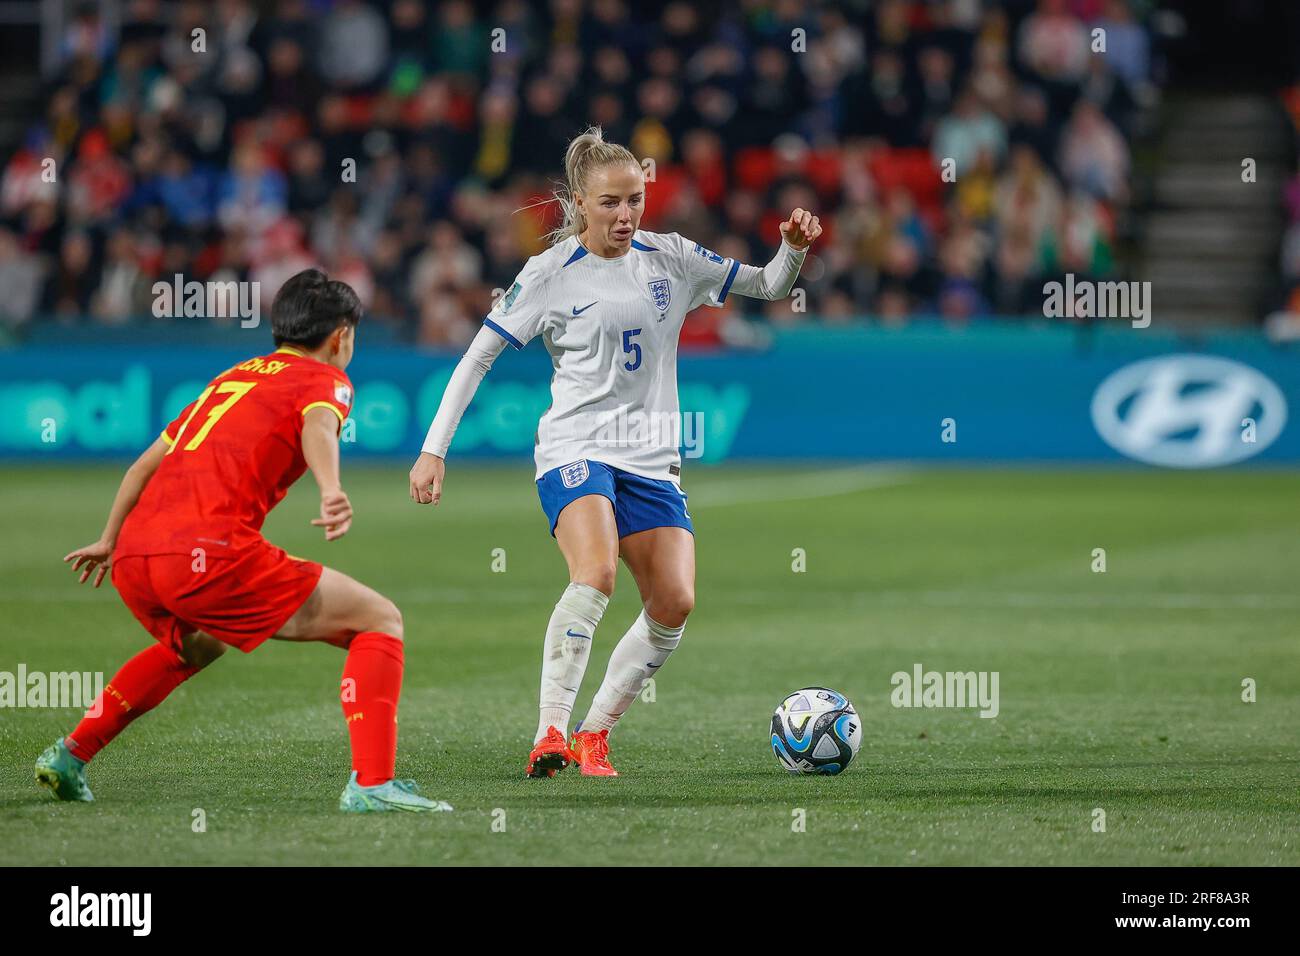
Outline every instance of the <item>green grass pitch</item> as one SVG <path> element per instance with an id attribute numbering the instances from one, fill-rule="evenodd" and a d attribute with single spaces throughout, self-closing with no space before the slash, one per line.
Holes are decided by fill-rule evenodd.
<path id="1" fill-rule="evenodd" d="M 336 692 L 343 654 L 332 647 L 268 644 L 252 655 L 228 654 L 135 724 L 90 766 L 94 805 L 59 805 L 32 784 L 32 759 L 80 716 L 70 709 L 0 710 L 0 864 L 1235 864 L 1300 864 L 1300 585 L 1300 504 L 1294 472 L 1238 472 L 912 470 L 900 468 L 690 469 L 687 485 L 698 533 L 698 603 L 682 645 L 657 680 L 654 703 L 637 701 L 612 738 L 619 779 L 525 780 L 521 774 L 535 721 L 541 630 L 567 577 L 538 507 L 528 465 L 486 470 L 453 465 L 442 506 L 420 510 L 407 500 L 405 466 L 344 467 L 358 519 L 347 538 L 327 546 L 310 526 L 316 492 L 306 479 L 269 519 L 267 536 L 292 552 L 327 562 L 392 596 L 404 610 L 408 645 L 397 771 L 457 807 L 453 815 L 348 817 L 335 809 L 349 760 Z M 78 588 L 58 559 L 98 533 L 119 472 L 96 468 L 6 468 L 0 475 L 7 525 L 0 560 L 0 669 L 113 671 L 149 640 L 111 591 Z M 854 765 L 837 778 L 794 778 L 781 771 L 767 743 L 770 712 L 787 692 L 814 683 L 847 693 L 864 720 L 864 747 Z M 972 710 L 894 709 L 889 676 L 918 662 L 927 669 L 1000 672 L 1000 715 L 984 720 Z M 640 605 L 625 569 L 601 628 L 576 713 L 584 713 L 612 648 Z M 1092 572 L 1093 549 L 1106 549 L 1107 572 Z M 1242 702 L 1243 679 L 1257 681 L 1257 702 Z M 805 550 L 806 572 L 792 572 L 793 549 Z M 496 548 L 505 550 L 506 572 L 491 570 Z M 1094 832 L 1094 809 L 1105 811 L 1105 832 Z M 195 809 L 205 813 L 206 832 L 194 832 Z"/>

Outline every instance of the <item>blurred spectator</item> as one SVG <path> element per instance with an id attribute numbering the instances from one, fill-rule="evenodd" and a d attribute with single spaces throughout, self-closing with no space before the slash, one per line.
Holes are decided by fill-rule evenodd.
<path id="1" fill-rule="evenodd" d="M 112 47 L 111 35 L 108 26 L 100 15 L 97 2 L 83 2 L 78 5 L 66 28 L 59 47 L 61 58 L 65 61 L 80 59 L 104 60 Z"/>
<path id="2" fill-rule="evenodd" d="M 1119 79 L 1132 86 L 1140 86 L 1150 81 L 1150 40 L 1147 32 L 1135 19 L 1128 0 L 1108 0 L 1105 5 L 1105 12 L 1095 25 L 1105 30 L 1106 40 L 1106 59 L 1109 67 Z"/>
<path id="3" fill-rule="evenodd" d="M 105 260 L 99 285 L 92 296 L 91 311 L 97 320 L 111 324 L 119 324 L 149 312 L 151 303 L 150 282 L 139 266 L 133 237 L 127 229 L 119 228 L 110 235 L 105 252 Z"/>
<path id="4" fill-rule="evenodd" d="M 187 156 L 179 150 L 173 149 L 168 153 L 157 181 L 157 195 L 172 222 L 185 227 L 197 229 L 206 226 L 212 218 L 214 201 L 214 179 L 206 169 L 196 168 Z"/>
<path id="5" fill-rule="evenodd" d="M 40 295 L 43 269 L 39 258 L 22 248 L 11 229 L 0 227 L 0 286 L 5 292 L 0 298 L 0 321 L 7 330 L 22 326 L 32 318 Z"/>
<path id="6" fill-rule="evenodd" d="M 1129 149 L 1123 138 L 1095 105 L 1085 100 L 1080 101 L 1063 136 L 1060 160 L 1064 176 L 1069 183 L 1087 191 L 1101 199 L 1122 200 L 1128 193 Z"/>
<path id="7" fill-rule="evenodd" d="M 43 201 L 50 202 L 57 201 L 58 195 L 57 178 L 57 166 L 51 155 L 49 165 L 45 164 L 51 143 L 42 145 L 39 137 L 34 136 L 29 139 L 30 145 L 25 145 L 14 154 L 6 166 L 0 185 L 0 214 L 7 217 L 20 214 L 31 205 Z M 48 169 L 54 171 L 53 178 L 45 175 Z"/>
<path id="8" fill-rule="evenodd" d="M 325 17 L 321 27 L 317 61 L 322 79 L 329 85 L 348 90 L 367 86 L 379 78 L 388 61 L 388 28 L 381 14 L 371 6 L 358 0 L 340 0 Z"/>
<path id="9" fill-rule="evenodd" d="M 1026 68 L 1044 80 L 1062 83 L 1077 83 L 1086 71 L 1089 54 L 1089 37 L 1084 23 L 1069 12 L 1066 0 L 1039 0 L 1037 10 L 1025 19 L 1020 29 L 1018 44 L 1021 61 Z"/>
<path id="10" fill-rule="evenodd" d="M 1027 146 L 1018 146 L 1012 152 L 1010 165 L 998 183 L 994 204 L 996 208 L 999 231 L 1003 233 L 1017 232 L 1025 235 L 1030 243 L 1036 247 L 1059 220 L 1061 212 L 1061 192 L 1055 181 L 1043 164 L 1038 154 Z"/>
<path id="11" fill-rule="evenodd" d="M 937 165 L 947 159 L 955 160 L 955 172 L 959 178 L 973 170 L 981 152 L 987 152 L 995 162 L 1000 161 L 1006 149 L 1006 129 L 1000 118 L 983 106 L 974 90 L 967 90 L 958 98 L 954 111 L 937 123 L 932 148 Z"/>
<path id="12" fill-rule="evenodd" d="M 217 202 L 217 213 L 223 227 L 230 230 L 239 229 L 257 235 L 269 228 L 280 219 L 287 206 L 287 189 L 282 174 L 268 167 L 261 148 L 253 143 L 247 143 L 235 149 L 231 169 L 222 179 L 218 187 Z"/>
<path id="13" fill-rule="evenodd" d="M 67 213 L 70 219 L 82 225 L 99 224 L 105 222 L 126 198 L 130 189 L 130 179 L 127 166 L 120 158 L 111 152 L 106 135 L 101 130 L 92 130 L 81 140 L 77 155 L 77 161 L 66 174 L 68 185 Z"/>
<path id="14" fill-rule="evenodd" d="M 67 319 L 77 319 L 89 313 L 89 308 L 96 281 L 97 270 L 91 268 L 95 252 L 92 243 L 86 232 L 79 231 L 68 233 L 63 240 L 55 270 L 46 283 L 41 307 L 43 311 Z"/>

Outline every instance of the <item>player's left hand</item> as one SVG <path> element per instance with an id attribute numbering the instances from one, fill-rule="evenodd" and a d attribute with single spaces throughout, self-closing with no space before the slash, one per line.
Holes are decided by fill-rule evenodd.
<path id="1" fill-rule="evenodd" d="M 409 473 L 410 485 L 409 491 L 411 499 L 421 504 L 430 504 L 437 505 L 441 496 L 441 489 L 445 475 L 445 460 L 439 456 L 422 451 Z"/>
<path id="2" fill-rule="evenodd" d="M 72 571 L 82 570 L 78 583 L 85 583 L 91 574 L 96 573 L 93 587 L 98 588 L 110 568 L 110 558 L 114 547 L 113 543 L 101 539 L 93 544 L 74 550 L 64 557 L 63 562 L 73 561 Z"/>
<path id="3" fill-rule="evenodd" d="M 810 212 L 801 208 L 795 208 L 788 220 L 781 223 L 780 228 L 783 239 L 796 250 L 800 250 L 808 248 L 814 240 L 820 236 L 823 231 L 818 217 Z"/>
<path id="4" fill-rule="evenodd" d="M 341 537 L 349 530 L 353 515 L 352 507 L 346 493 L 340 489 L 330 492 L 322 493 L 320 518 L 311 520 L 311 525 L 325 528 L 325 541 L 331 541 Z"/>

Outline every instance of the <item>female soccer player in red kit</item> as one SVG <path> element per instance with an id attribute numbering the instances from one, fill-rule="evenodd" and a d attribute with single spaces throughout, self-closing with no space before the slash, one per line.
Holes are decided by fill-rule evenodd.
<path id="1" fill-rule="evenodd" d="M 83 584 L 92 574 L 97 588 L 108 570 L 123 602 L 158 642 L 127 661 L 73 732 L 48 748 L 36 762 L 36 780 L 60 799 L 91 801 L 84 766 L 133 720 L 162 702 L 172 690 L 233 647 L 248 654 L 267 639 L 327 642 L 346 650 L 341 698 L 352 750 L 353 773 L 340 799 L 340 809 L 351 812 L 451 810 L 446 803 L 421 797 L 412 781 L 394 779 L 397 708 L 403 669 L 403 624 L 392 601 L 336 570 L 290 556 L 260 536 L 264 518 L 308 468 L 321 490 L 320 517 L 312 521 L 331 542 L 348 532 L 353 512 L 339 480 L 338 435 L 352 405 L 352 386 L 344 371 L 351 359 L 362 306 L 350 286 L 309 269 L 292 277 L 277 294 L 271 308 L 275 353 L 250 359 L 222 373 L 172 422 L 125 474 L 99 541 L 66 555 Z"/>

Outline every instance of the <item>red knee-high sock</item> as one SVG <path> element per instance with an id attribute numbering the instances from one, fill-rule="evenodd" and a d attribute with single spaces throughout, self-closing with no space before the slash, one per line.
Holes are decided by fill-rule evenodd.
<path id="1" fill-rule="evenodd" d="M 154 644 L 129 660 L 104 688 L 92 707 L 64 742 L 70 752 L 79 759 L 88 761 L 138 717 L 161 703 L 174 689 L 200 669 L 184 664 L 175 652 L 160 644 Z"/>
<path id="2" fill-rule="evenodd" d="M 397 711 L 402 679 L 404 655 L 402 641 L 390 635 L 377 632 L 361 632 L 352 639 L 344 667 L 341 694 L 342 707 L 349 733 L 352 755 L 352 768 L 358 773 L 358 783 L 364 787 L 381 784 L 393 778 L 397 743 Z"/>

